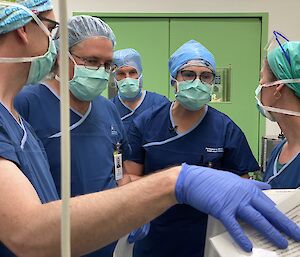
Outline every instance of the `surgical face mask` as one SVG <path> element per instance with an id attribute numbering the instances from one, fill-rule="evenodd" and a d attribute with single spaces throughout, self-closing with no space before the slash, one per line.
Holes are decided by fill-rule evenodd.
<path id="1" fill-rule="evenodd" d="M 50 72 L 51 71 L 55 61 L 57 53 L 55 45 L 52 39 L 49 36 L 49 45 L 47 53 L 40 58 L 32 60 L 26 84 L 33 84 L 38 82 L 44 79 Z"/>
<path id="2" fill-rule="evenodd" d="M 268 119 L 273 122 L 277 121 L 271 113 L 272 112 L 280 113 L 295 116 L 300 116 L 300 113 L 284 109 L 277 108 L 268 106 L 264 106 L 261 101 L 261 91 L 263 87 L 269 87 L 281 84 L 292 83 L 300 83 L 300 79 L 288 79 L 284 80 L 279 80 L 274 82 L 261 85 L 259 85 L 255 91 L 255 97 L 257 102 L 257 106 L 261 114 Z"/>
<path id="3" fill-rule="evenodd" d="M 74 74 L 73 78 L 69 83 L 69 88 L 73 95 L 78 99 L 82 101 L 92 101 L 95 97 L 100 95 L 106 89 L 108 85 L 109 76 L 109 72 L 105 71 L 105 69 L 102 65 L 98 70 L 89 69 L 82 65 L 77 65 L 74 59 L 71 58 L 75 64 L 74 69 Z"/>
<path id="4" fill-rule="evenodd" d="M 195 111 L 199 110 L 206 104 L 211 101 L 212 89 L 212 85 L 207 84 L 203 83 L 198 79 L 196 79 L 192 82 L 193 81 L 183 81 L 179 82 L 175 79 L 173 79 L 177 84 L 177 91 L 175 94 L 176 99 L 182 106 L 191 111 Z"/>
<path id="5" fill-rule="evenodd" d="M 140 82 L 140 78 L 136 79 L 132 78 L 125 78 L 125 79 L 118 81 L 116 81 L 116 83 L 118 87 L 118 93 L 121 98 L 126 100 L 133 101 L 140 97 L 142 88 L 141 89 Z"/>
<path id="6" fill-rule="evenodd" d="M 33 18 L 37 24 L 43 31 L 48 37 L 49 43 L 48 49 L 46 53 L 42 56 L 28 57 L 13 58 L 7 57 L 0 57 L 0 63 L 20 63 L 31 62 L 31 63 L 27 79 L 26 84 L 33 84 L 38 82 L 45 78 L 51 71 L 55 61 L 57 53 L 55 45 L 52 39 L 49 31 L 46 27 L 36 15 L 26 7 L 22 5 L 16 5 L 15 3 L 13 4 L 23 9 L 29 13 Z"/>

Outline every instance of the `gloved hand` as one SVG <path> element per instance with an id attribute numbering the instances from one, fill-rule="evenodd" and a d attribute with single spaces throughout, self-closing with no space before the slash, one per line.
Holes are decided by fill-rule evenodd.
<path id="1" fill-rule="evenodd" d="M 181 171 L 178 177 L 175 189 L 176 197 L 179 203 L 187 204 L 220 220 L 236 242 L 247 252 L 251 252 L 253 246 L 251 242 L 245 234 L 238 223 L 236 218 L 239 218 L 253 227 L 261 233 L 278 247 L 283 249 L 288 246 L 288 241 L 279 233 L 278 229 L 297 241 L 300 241 L 300 229 L 295 223 L 290 220 L 276 208 L 274 202 L 269 199 L 260 189 L 271 189 L 268 184 L 252 180 L 241 178 L 235 174 L 205 167 L 191 166 L 183 163 Z"/>
<path id="2" fill-rule="evenodd" d="M 135 230 L 130 233 L 127 239 L 130 244 L 142 239 L 148 235 L 150 228 L 150 223 L 147 223 Z"/>

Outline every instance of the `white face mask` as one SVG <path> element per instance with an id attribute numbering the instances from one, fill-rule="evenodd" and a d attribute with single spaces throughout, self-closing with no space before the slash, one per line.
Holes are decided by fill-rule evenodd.
<path id="1" fill-rule="evenodd" d="M 271 121 L 275 122 L 276 120 L 272 114 L 270 113 L 272 112 L 285 114 L 295 116 L 299 116 L 300 118 L 300 112 L 291 111 L 289 110 L 272 107 L 268 106 L 264 106 L 261 101 L 261 91 L 263 87 L 269 87 L 281 84 L 294 83 L 300 83 L 300 79 L 288 79 L 284 80 L 280 80 L 273 82 L 260 85 L 259 85 L 255 91 L 256 96 L 255 97 L 257 101 L 257 105 L 261 114 L 265 117 Z"/>

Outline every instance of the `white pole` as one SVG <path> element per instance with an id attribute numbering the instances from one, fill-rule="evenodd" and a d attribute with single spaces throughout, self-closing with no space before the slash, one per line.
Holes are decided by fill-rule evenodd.
<path id="1" fill-rule="evenodd" d="M 61 185 L 62 207 L 61 230 L 61 257 L 71 257 L 70 236 L 70 211 L 69 207 L 70 197 L 70 129 L 69 131 L 70 123 L 69 92 L 69 82 L 68 84 L 69 76 L 69 66 L 68 47 L 69 49 L 68 40 L 67 17 L 67 0 L 59 0 L 60 32 L 59 44 L 60 44 L 60 91 L 60 109 L 61 117 L 60 115 L 61 129 Z"/>

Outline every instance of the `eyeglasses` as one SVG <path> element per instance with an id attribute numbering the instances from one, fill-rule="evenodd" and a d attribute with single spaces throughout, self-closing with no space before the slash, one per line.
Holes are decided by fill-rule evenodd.
<path id="1" fill-rule="evenodd" d="M 93 70 L 97 70 L 101 67 L 103 66 L 106 72 L 113 72 L 116 70 L 117 66 L 113 64 L 111 63 L 113 62 L 107 62 L 103 63 L 103 61 L 96 57 L 81 57 L 73 53 L 70 54 L 73 56 L 74 56 L 83 62 L 83 64 L 85 67 L 85 68 Z"/>
<path id="2" fill-rule="evenodd" d="M 197 78 L 199 78 L 202 83 L 213 84 L 215 78 L 215 74 L 211 72 L 203 72 L 199 74 L 194 71 L 188 70 L 181 70 L 180 73 L 184 81 L 192 81 L 192 82 Z"/>
<path id="3" fill-rule="evenodd" d="M 54 37 L 57 33 L 59 27 L 59 23 L 58 22 L 47 18 L 40 15 L 40 16 L 37 17 L 42 21 L 45 21 L 49 23 L 50 23 L 50 27 L 47 27 L 53 39 Z"/>
<path id="4" fill-rule="evenodd" d="M 277 31 L 273 31 L 273 37 L 270 41 L 265 48 L 269 53 L 271 50 L 279 45 L 286 59 L 291 66 L 291 62 L 290 57 L 283 47 L 283 46 L 284 41 L 289 42 L 289 41 L 284 35 Z M 276 41 L 278 44 L 278 45 L 275 43 Z M 283 42 L 281 42 L 282 40 Z"/>

